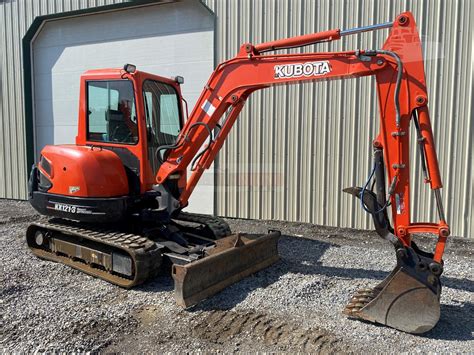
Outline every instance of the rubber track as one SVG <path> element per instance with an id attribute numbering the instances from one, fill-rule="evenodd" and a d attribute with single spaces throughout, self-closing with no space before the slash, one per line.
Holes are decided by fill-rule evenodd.
<path id="1" fill-rule="evenodd" d="M 55 219 L 45 222 L 34 222 L 28 228 L 27 235 L 31 235 L 35 230 L 40 229 L 46 230 L 71 236 L 78 240 L 85 239 L 102 245 L 103 246 L 121 250 L 131 257 L 133 262 L 135 272 L 133 280 L 92 267 L 80 261 L 74 261 L 70 258 L 56 255 L 55 253 L 34 247 L 34 243 L 27 243 L 34 254 L 42 258 L 62 263 L 73 267 L 89 274 L 100 278 L 122 287 L 129 288 L 140 284 L 152 277 L 156 276 L 160 267 L 162 258 L 161 249 L 151 240 L 141 235 L 129 234 L 114 230 L 97 227 L 98 226 Z"/>
<path id="2" fill-rule="evenodd" d="M 183 212 L 181 212 L 175 219 L 179 221 L 192 222 L 192 223 L 203 224 L 211 230 L 215 237 L 215 239 L 219 239 L 227 236 L 231 234 L 231 230 L 229 226 L 222 218 L 205 215 Z"/>

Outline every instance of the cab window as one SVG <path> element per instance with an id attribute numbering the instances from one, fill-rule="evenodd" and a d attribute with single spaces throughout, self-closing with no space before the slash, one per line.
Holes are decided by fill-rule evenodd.
<path id="1" fill-rule="evenodd" d="M 87 139 L 91 141 L 130 144 L 136 144 L 138 141 L 138 129 L 134 98 L 134 94 L 132 82 L 125 80 L 115 80 L 111 81 L 87 81 Z"/>
<path id="2" fill-rule="evenodd" d="M 175 143 L 181 128 L 180 112 L 179 107 L 179 97 L 173 86 L 164 83 L 151 80 L 145 80 L 143 84 L 143 93 L 147 130 L 147 134 L 149 158 L 153 171 L 158 169 L 159 161 L 157 157 L 157 148 L 164 145 L 169 145 Z"/>

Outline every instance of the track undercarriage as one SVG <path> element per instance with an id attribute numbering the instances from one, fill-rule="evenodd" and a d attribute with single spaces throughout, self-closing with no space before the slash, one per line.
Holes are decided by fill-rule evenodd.
<path id="1" fill-rule="evenodd" d="M 226 222 L 218 218 L 194 214 L 182 213 L 168 224 L 149 226 L 134 234 L 126 227 L 99 226 L 55 218 L 45 222 L 35 222 L 28 227 L 26 235 L 27 243 L 32 252 L 40 258 L 64 264 L 122 287 L 129 288 L 139 285 L 158 274 L 163 269 L 172 270 L 172 275 L 175 281 L 175 296 L 178 304 L 184 307 L 191 306 L 221 290 L 231 284 L 278 261 L 277 244 L 280 232 L 272 232 L 266 235 L 232 235 Z"/>

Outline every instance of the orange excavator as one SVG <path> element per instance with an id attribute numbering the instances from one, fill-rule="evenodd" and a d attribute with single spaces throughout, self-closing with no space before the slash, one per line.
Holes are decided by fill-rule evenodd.
<path id="1" fill-rule="evenodd" d="M 218 65 L 207 82 L 192 112 L 188 115 L 186 102 L 181 96 L 182 77 L 166 78 L 139 71 L 130 63 L 119 69 L 89 70 L 81 76 L 78 130 L 75 145 L 46 146 L 31 173 L 29 183 L 29 199 L 34 208 L 52 219 L 31 223 L 26 232 L 27 244 L 37 257 L 65 264 L 128 289 L 144 282 L 166 266 L 171 268 L 177 302 L 184 307 L 193 305 L 241 279 L 278 261 L 278 230 L 262 235 L 232 234 L 225 221 L 217 217 L 188 213 L 183 211 L 204 170 L 210 167 L 249 96 L 255 91 L 278 85 L 369 76 L 375 76 L 380 110 L 380 131 L 373 141 L 373 169 L 363 186 L 344 189 L 360 200 L 361 208 L 372 215 L 377 233 L 394 246 L 397 264 L 392 273 L 375 288 L 357 291 L 344 310 L 349 317 L 383 324 L 406 332 L 423 333 L 435 327 L 440 315 L 440 276 L 443 270 L 442 258 L 449 229 L 445 220 L 440 192 L 442 185 L 430 121 L 421 44 L 412 13 L 404 12 L 392 22 L 346 30 L 333 30 L 259 44 L 244 43 L 234 58 Z M 409 139 L 411 122 L 414 126 L 425 181 L 434 192 L 439 218 L 438 223 L 415 223 L 410 220 Z M 338 52 L 286 54 L 277 51 L 337 40 L 344 36 L 382 29 L 391 29 L 382 49 L 361 49 Z M 416 233 L 430 233 L 438 238 L 433 253 L 421 250 L 412 239 Z"/>

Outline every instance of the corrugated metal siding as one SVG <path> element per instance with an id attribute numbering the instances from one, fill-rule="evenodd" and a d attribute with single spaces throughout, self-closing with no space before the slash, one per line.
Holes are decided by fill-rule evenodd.
<path id="1" fill-rule="evenodd" d="M 250 99 L 218 158 L 217 170 L 217 214 L 227 216 L 249 218 L 290 220 L 337 226 L 372 228 L 370 219 L 360 208 L 354 198 L 342 193 L 342 187 L 363 185 L 371 167 L 371 142 L 378 130 L 378 111 L 373 77 L 343 81 L 283 86 L 256 93 Z M 263 0 L 204 0 L 205 4 L 217 14 L 217 62 L 223 61 L 235 55 L 241 43 L 250 42 L 255 43 L 336 28 L 350 28 L 393 20 L 398 13 L 408 10 L 413 12 L 423 37 L 431 115 L 445 188 L 442 193 L 448 220 L 455 235 L 474 237 L 473 194 L 473 150 L 471 141 L 473 134 L 473 78 L 474 66 L 473 41 L 474 3 L 470 1 L 425 1 Z M 416 147 L 413 143 L 412 196 L 413 219 L 419 221 L 436 221 L 434 198 L 422 181 Z M 349 48 L 380 48 L 389 31 L 384 30 L 345 38 L 334 43 L 317 45 L 317 51 L 338 50 Z M 308 46 L 307 51 L 316 49 Z"/>
<path id="2" fill-rule="evenodd" d="M 341 187 L 359 185 L 365 181 L 370 167 L 370 143 L 378 130 L 378 118 L 373 78 L 280 87 L 253 94 L 217 161 L 217 214 L 248 218 L 277 219 L 310 222 L 320 224 L 371 228 L 371 221 L 360 209 L 354 199 L 341 193 Z M 249 41 L 255 43 L 333 28 L 347 28 L 392 20 L 401 11 L 409 10 L 413 12 L 424 37 L 427 77 L 430 99 L 430 107 L 445 187 L 443 194 L 447 217 L 455 235 L 474 236 L 473 205 L 473 148 L 470 139 L 473 135 L 473 120 L 474 51 L 473 42 L 474 5 L 471 0 L 459 1 L 425 0 L 421 1 L 267 0 L 203 0 L 205 4 L 217 14 L 217 62 L 234 57 L 241 43 Z M 25 129 L 23 107 L 21 40 L 36 16 L 120 3 L 127 0 L 0 0 L 0 197 L 26 198 L 26 172 Z M 435 220 L 434 201 L 419 177 L 419 162 L 415 161 L 413 188 L 421 191 L 413 194 L 415 220 Z M 381 45 L 387 30 L 316 46 L 321 51 L 349 48 L 375 48 Z"/>
<path id="3" fill-rule="evenodd" d="M 17 0 L 0 1 L 0 61 L 1 65 L 0 84 L 0 197 L 17 199 L 26 198 L 27 194 L 26 176 L 27 174 L 26 159 L 25 126 L 23 95 L 22 39 L 36 17 L 46 15 L 126 2 L 125 0 Z"/>

